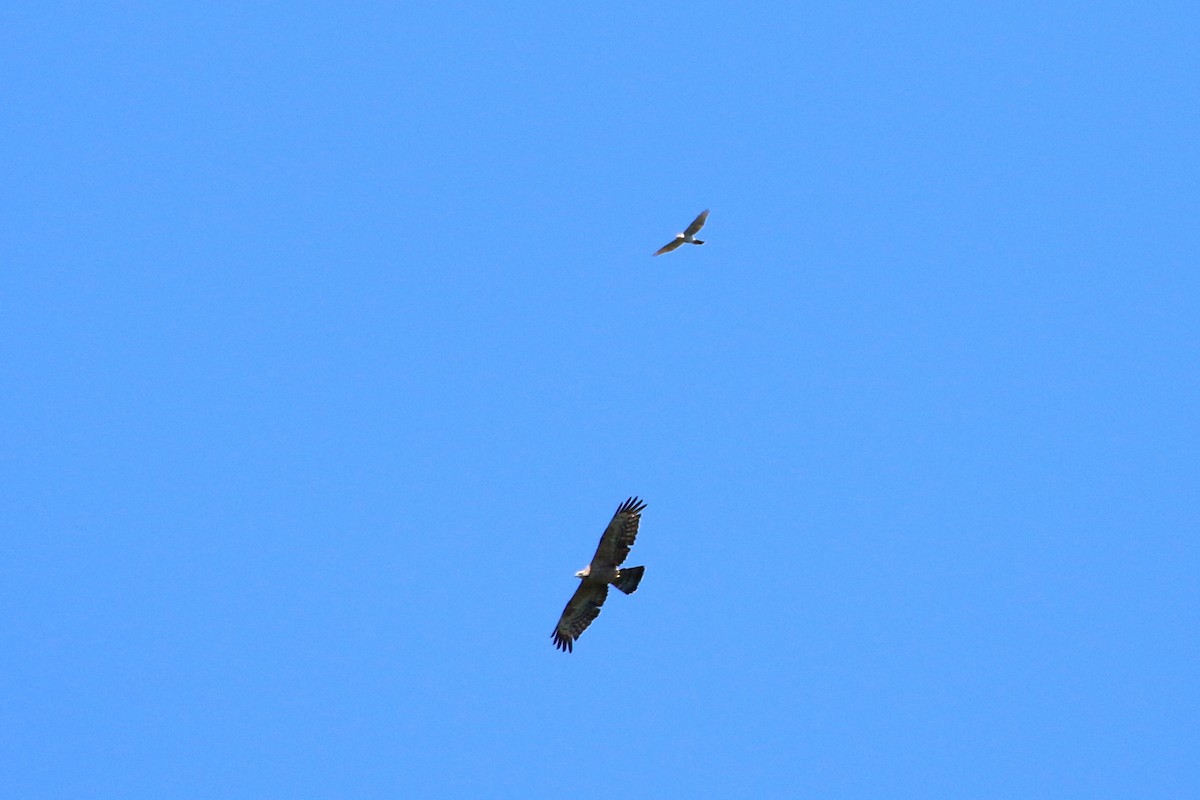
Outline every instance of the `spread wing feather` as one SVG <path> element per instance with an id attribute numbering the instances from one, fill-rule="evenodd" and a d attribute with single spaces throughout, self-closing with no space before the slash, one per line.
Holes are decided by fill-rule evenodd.
<path id="1" fill-rule="evenodd" d="M 593 567 L 616 567 L 623 563 L 636 539 L 640 522 L 640 515 L 646 504 L 637 497 L 631 497 L 619 506 L 612 519 L 604 532 L 592 561 Z"/>
<path id="2" fill-rule="evenodd" d="M 698 232 L 705 224 L 709 211 L 707 208 L 697 216 L 689 226 L 685 229 L 685 235 L 692 236 Z"/>
<path id="3" fill-rule="evenodd" d="M 555 646 L 559 649 L 568 652 L 573 652 L 573 643 L 600 613 L 601 607 L 606 600 L 608 589 L 607 585 L 599 585 L 582 582 L 567 604 L 552 635 Z"/>
<path id="4" fill-rule="evenodd" d="M 682 238 L 677 238 L 661 248 L 653 254 L 655 256 L 672 251 L 681 246 L 683 242 Z"/>

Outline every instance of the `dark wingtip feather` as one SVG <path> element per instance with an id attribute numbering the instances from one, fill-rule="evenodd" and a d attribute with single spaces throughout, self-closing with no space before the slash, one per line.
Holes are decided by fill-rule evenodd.
<path id="1" fill-rule="evenodd" d="M 619 506 L 616 513 L 639 513 L 646 507 L 646 503 L 636 496 L 632 496 Z"/>
<path id="2" fill-rule="evenodd" d="M 562 635 L 557 628 L 556 628 L 552 634 L 552 639 L 556 648 L 564 652 L 573 652 L 573 643 L 571 639 Z"/>

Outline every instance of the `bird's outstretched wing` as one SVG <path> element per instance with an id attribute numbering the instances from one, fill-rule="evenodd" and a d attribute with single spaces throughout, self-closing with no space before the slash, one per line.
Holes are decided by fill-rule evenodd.
<path id="1" fill-rule="evenodd" d="M 637 497 L 631 497 L 619 506 L 612 519 L 604 532 L 592 561 L 598 567 L 615 567 L 623 563 L 636 539 L 640 522 L 640 515 L 646 504 Z"/>
<path id="2" fill-rule="evenodd" d="M 599 614 L 602 606 L 606 599 L 608 590 L 607 585 L 581 582 L 579 586 L 567 604 L 552 634 L 554 645 L 559 649 L 566 652 L 573 652 L 573 643 Z"/>
<path id="3" fill-rule="evenodd" d="M 676 239 L 664 246 L 652 255 L 657 256 L 672 251 L 681 246 L 683 242 L 682 238 L 677 237 Z"/>
<path id="4" fill-rule="evenodd" d="M 697 216 L 690 225 L 686 228 L 685 233 L 686 236 L 692 236 L 699 232 L 704 225 L 710 210 L 706 209 Z"/>

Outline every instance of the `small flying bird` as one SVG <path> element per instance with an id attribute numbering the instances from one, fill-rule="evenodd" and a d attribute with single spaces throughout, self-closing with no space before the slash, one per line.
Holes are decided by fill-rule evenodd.
<path id="1" fill-rule="evenodd" d="M 706 242 L 694 238 L 695 234 L 699 232 L 704 225 L 710 210 L 706 209 L 696 217 L 690 225 L 681 233 L 677 233 L 675 239 L 657 251 L 652 255 L 657 256 L 674 250 L 685 243 L 698 245 L 702 245 Z"/>
<path id="2" fill-rule="evenodd" d="M 637 536 L 641 512 L 647 505 L 638 498 L 633 496 L 620 505 L 601 537 L 597 550 L 589 566 L 575 574 L 582 581 L 566 606 L 552 634 L 555 646 L 565 652 L 573 652 L 573 643 L 599 614 L 607 596 L 609 583 L 628 595 L 635 592 L 644 572 L 644 566 L 620 568 Z"/>

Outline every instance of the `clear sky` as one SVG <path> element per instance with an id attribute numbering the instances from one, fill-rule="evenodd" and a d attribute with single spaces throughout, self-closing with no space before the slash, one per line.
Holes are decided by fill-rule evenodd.
<path id="1" fill-rule="evenodd" d="M 0 796 L 7 798 L 560 798 L 564 797 L 1181 798 L 1200 796 L 1200 19 L 1195 3 L 450 3 L 74 4 L 18 2 L 0 11 L 0 526 Z M 637 595 L 615 593 L 570 655 L 555 651 L 549 635 L 613 510 L 630 494 L 649 502 L 629 563 L 647 566 Z M 707 207 L 706 245 L 649 256 Z"/>

